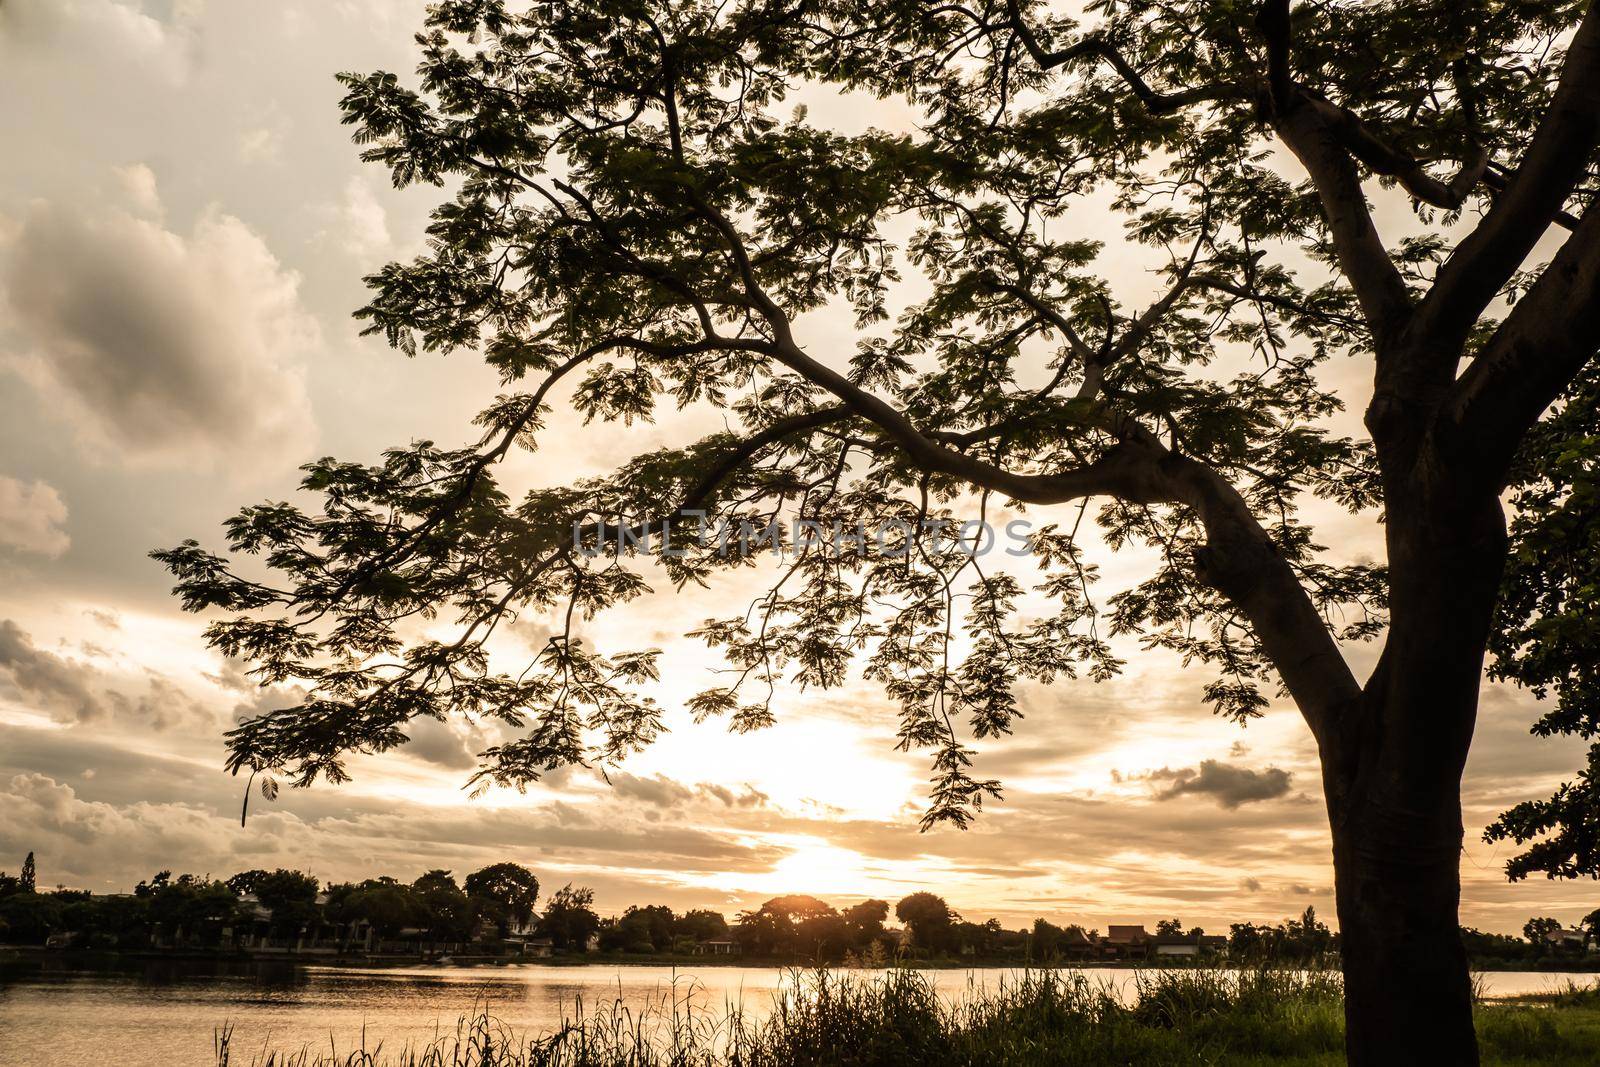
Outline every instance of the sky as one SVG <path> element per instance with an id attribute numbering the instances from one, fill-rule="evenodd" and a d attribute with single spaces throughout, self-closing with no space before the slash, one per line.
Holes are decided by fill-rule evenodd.
<path id="1" fill-rule="evenodd" d="M 162 868 L 224 876 L 245 868 L 289 866 L 335 881 L 520 861 L 548 886 L 591 885 L 602 914 L 639 902 L 740 911 L 780 892 L 810 892 L 840 904 L 931 888 L 969 918 L 1023 926 L 1037 916 L 1094 927 L 1172 917 L 1220 932 L 1232 921 L 1275 921 L 1311 906 L 1333 920 L 1329 843 L 1313 747 L 1299 715 L 1283 697 L 1244 729 L 1214 718 L 1199 696 L 1207 677 L 1130 644 L 1120 679 L 1025 687 L 1017 735 L 980 746 L 979 776 L 1003 779 L 1006 794 L 968 830 L 920 831 L 926 759 L 894 750 L 895 709 L 871 684 L 781 696 L 775 728 L 746 736 L 688 722 L 681 700 L 708 683 L 717 661 L 682 634 L 758 588 L 749 572 L 697 599 L 662 593 L 592 624 L 597 638 L 664 648 L 661 699 L 674 731 L 611 775 L 566 771 L 529 790 L 469 798 L 463 787 L 490 736 L 464 724 L 426 723 L 399 752 L 353 761 L 354 782 L 257 798 L 241 828 L 242 782 L 223 773 L 223 731 L 237 718 L 286 703 L 204 646 L 201 620 L 178 611 L 167 576 L 145 553 L 193 537 L 216 545 L 219 522 L 243 504 L 294 496 L 298 466 L 323 454 L 361 461 L 416 438 L 463 445 L 498 382 L 470 353 L 410 360 L 357 332 L 364 273 L 415 252 L 436 190 L 393 190 L 381 170 L 360 163 L 338 116 L 337 70 L 410 72 L 422 4 L 411 0 L 0 0 L 0 357 L 0 870 L 36 852 L 40 882 L 116 892 Z M 1509 846 L 1483 844 L 1480 830 L 1509 804 L 1546 794 L 1581 763 L 1579 745 L 1528 736 L 1535 706 L 1525 693 L 1488 684 L 1465 788 L 1462 922 L 1512 932 L 1535 913 L 1574 921 L 1600 903 L 1592 883 L 1505 882 Z M 543 452 L 518 460 L 509 480 L 542 485 L 603 472 L 634 453 L 698 437 L 709 415 L 691 410 L 626 430 L 555 425 Z M 815 120 L 859 125 L 902 121 L 894 105 L 842 100 L 819 91 L 809 100 Z M 1356 559 L 1382 544 L 1367 521 L 1331 516 L 1323 538 Z M 804 324 L 820 351 L 851 334 L 848 315 L 821 313 Z M 1332 367 L 1359 412 L 1367 367 Z M 1148 268 L 1129 257 L 1113 277 L 1135 298 Z M 1137 575 L 1137 558 L 1099 558 L 1109 580 Z M 547 630 L 527 618 L 512 632 L 531 649 Z M 1363 677 L 1377 649 L 1348 650 Z"/>

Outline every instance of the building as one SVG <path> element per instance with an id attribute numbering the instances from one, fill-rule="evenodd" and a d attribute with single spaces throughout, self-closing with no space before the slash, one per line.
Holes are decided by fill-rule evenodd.
<path id="1" fill-rule="evenodd" d="M 694 946 L 693 951 L 694 955 L 726 956 L 737 955 L 739 950 L 737 943 L 729 939 L 713 939 L 699 942 Z"/>
<path id="2" fill-rule="evenodd" d="M 1152 958 L 1198 958 L 1203 952 L 1200 934 L 1159 934 L 1150 939 L 1151 953 Z"/>
<path id="3" fill-rule="evenodd" d="M 1140 925 L 1109 925 L 1107 934 L 1100 942 L 1101 955 L 1105 958 L 1120 959 L 1130 959 L 1145 958 L 1150 954 L 1151 937 L 1142 924 Z"/>

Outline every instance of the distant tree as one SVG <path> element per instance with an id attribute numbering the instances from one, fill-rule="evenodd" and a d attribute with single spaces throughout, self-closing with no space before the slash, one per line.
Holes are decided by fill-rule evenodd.
<path id="1" fill-rule="evenodd" d="M 425 873 L 413 883 L 412 891 L 424 914 L 424 921 L 431 938 L 436 941 L 462 941 L 470 937 L 475 920 L 470 897 L 455 881 L 450 871 L 435 869 Z"/>
<path id="2" fill-rule="evenodd" d="M 911 929 L 914 947 L 931 953 L 946 952 L 953 948 L 952 927 L 958 916 L 941 897 L 926 891 L 910 894 L 896 905 L 896 917 Z"/>
<path id="3" fill-rule="evenodd" d="M 125 895 L 117 895 L 102 898 L 75 901 L 62 905 L 60 922 L 64 929 L 81 935 L 80 945 L 92 948 L 140 948 L 148 943 L 151 921 L 149 899 Z"/>
<path id="4" fill-rule="evenodd" d="M 162 870 L 153 875 L 150 879 L 139 882 L 134 888 L 133 892 L 136 897 L 146 898 L 152 897 L 170 883 L 172 875 L 171 870 Z"/>
<path id="5" fill-rule="evenodd" d="M 4 921 L 8 928 L 8 935 L 13 941 L 24 944 L 36 944 L 44 942 L 50 934 L 61 928 L 62 903 L 47 895 L 18 892 L 0 900 L 0 921 Z"/>
<path id="6" fill-rule="evenodd" d="M 1510 962 L 1527 960 L 1537 955 L 1536 950 L 1525 939 L 1501 934 L 1484 933 L 1473 928 L 1462 928 L 1463 943 L 1470 958 L 1476 961 L 1499 961 Z"/>
<path id="7" fill-rule="evenodd" d="M 821 960 L 842 952 L 846 946 L 846 923 L 832 906 L 813 896 L 802 894 L 789 894 L 767 900 L 754 912 L 741 913 L 734 927 L 734 932 L 746 954 Z"/>
<path id="8" fill-rule="evenodd" d="M 0 898 L 8 896 L 22 891 L 20 879 L 0 870 Z"/>
<path id="9" fill-rule="evenodd" d="M 516 863 L 501 862 L 468 874 L 462 886 L 481 917 L 495 923 L 502 937 L 508 934 L 510 922 L 528 923 L 533 917 L 540 890 L 538 879 L 530 870 Z"/>
<path id="10" fill-rule="evenodd" d="M 1548 952 L 1551 946 L 1547 935 L 1563 930 L 1563 924 L 1558 920 L 1551 917 L 1535 917 L 1530 919 L 1523 925 L 1523 933 L 1527 941 L 1542 952 Z"/>
<path id="11" fill-rule="evenodd" d="M 575 888 L 568 883 L 551 898 L 538 927 L 540 934 L 551 939 L 556 950 L 566 952 L 582 952 L 587 950 L 589 937 L 598 931 L 601 921 L 592 908 L 593 890 L 588 888 Z"/>
<path id="12" fill-rule="evenodd" d="M 990 955 L 998 951 L 1004 930 L 998 920 L 992 918 L 981 924 L 958 920 L 953 925 L 951 933 L 953 947 L 965 954 Z"/>
<path id="13" fill-rule="evenodd" d="M 622 948 L 627 951 L 648 952 L 666 952 L 672 947 L 675 918 L 670 908 L 662 905 L 643 906 L 629 906 L 618 922 L 617 928 Z"/>
<path id="14" fill-rule="evenodd" d="M 254 892 L 259 881 L 270 873 L 261 869 L 253 869 L 246 871 L 240 872 L 226 879 L 226 883 L 237 895 L 241 896 Z"/>
<path id="15" fill-rule="evenodd" d="M 844 909 L 841 913 L 849 946 L 858 951 L 865 949 L 885 936 L 885 924 L 890 911 L 888 903 L 882 900 L 870 899 Z"/>
<path id="16" fill-rule="evenodd" d="M 27 893 L 36 892 L 36 871 L 34 854 L 31 850 L 27 855 L 22 866 L 19 879 L 21 891 Z"/>
<path id="17" fill-rule="evenodd" d="M 227 884 L 191 874 L 184 874 L 175 879 L 165 870 L 135 886 L 134 897 L 145 904 L 143 916 L 157 932 L 177 942 L 192 941 L 208 945 L 218 944 L 222 927 L 235 918 L 238 908 L 238 897 Z"/>
<path id="18" fill-rule="evenodd" d="M 1183 924 L 1178 918 L 1158 920 L 1155 933 L 1159 936 L 1174 936 L 1183 934 Z"/>
<path id="19" fill-rule="evenodd" d="M 706 941 L 727 938 L 730 929 L 723 913 L 702 909 L 695 909 L 686 912 L 674 921 L 674 936 L 696 943 Z"/>
<path id="20" fill-rule="evenodd" d="M 1585 933 L 1586 942 L 1590 945 L 1600 945 L 1600 908 L 1585 915 L 1580 922 L 1580 927 Z"/>
<path id="21" fill-rule="evenodd" d="M 1041 918 L 1036 918 L 1031 931 L 1030 946 L 1030 954 L 1034 960 L 1044 962 L 1057 958 L 1061 952 L 1066 935 L 1066 930 Z"/>
<path id="22" fill-rule="evenodd" d="M 251 890 L 261 905 L 271 912 L 271 928 L 278 936 L 293 935 L 317 921 L 316 899 L 320 883 L 316 878 L 302 872 L 284 869 L 278 869 L 271 872 L 248 872 L 259 877 L 250 878 Z M 234 879 L 229 879 L 230 889 Z"/>
<path id="23" fill-rule="evenodd" d="M 421 928 L 428 922 L 428 913 L 418 894 L 410 887 L 389 877 L 363 881 L 341 895 L 336 917 L 345 922 L 365 920 L 381 938 L 392 939 L 400 935 L 406 928 Z"/>

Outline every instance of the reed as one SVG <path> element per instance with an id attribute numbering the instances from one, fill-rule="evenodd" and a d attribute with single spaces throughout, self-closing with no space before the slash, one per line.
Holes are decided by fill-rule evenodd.
<path id="1" fill-rule="evenodd" d="M 1072 972 L 1029 971 L 997 987 L 940 992 L 923 973 L 895 969 L 879 975 L 824 970 L 792 973 L 767 1013 L 754 1015 L 731 1003 L 718 1010 L 701 1008 L 692 988 L 676 987 L 658 1001 L 633 1008 L 619 1001 L 590 1008 L 578 1003 L 567 1022 L 552 1032 L 516 1035 L 482 1007 L 462 1017 L 453 1032 L 400 1048 L 306 1048 L 241 1054 L 228 1027 L 217 1031 L 217 1067 L 845 1067 L 1069 1067 L 1110 1064 L 1335 1064 L 1343 1062 L 1342 988 L 1336 971 L 1262 968 L 1252 970 L 1166 969 L 1139 973 L 1119 998 L 1109 985 Z M 1552 1006 L 1478 1005 L 1486 1063 L 1593 1064 L 1600 1041 L 1600 1014 L 1589 996 L 1570 995 Z"/>

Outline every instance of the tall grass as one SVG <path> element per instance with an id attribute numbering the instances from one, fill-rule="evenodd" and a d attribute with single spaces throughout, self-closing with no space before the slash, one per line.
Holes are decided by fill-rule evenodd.
<path id="1" fill-rule="evenodd" d="M 1239 971 L 1181 969 L 1140 972 L 1119 998 L 1109 986 L 1070 972 L 1028 972 L 992 990 L 971 986 L 954 996 L 939 993 L 924 973 L 893 970 L 879 976 L 822 971 L 793 974 L 763 1018 L 730 1005 L 720 1012 L 697 1008 L 693 997 L 674 994 L 635 1010 L 620 1002 L 576 1012 L 559 1030 L 537 1035 L 516 1035 L 483 1010 L 461 1020 L 454 1032 L 402 1048 L 310 1049 L 239 1056 L 230 1030 L 218 1031 L 217 1067 L 599 1067 L 1045 1067 L 1117 1064 L 1335 1064 L 1343 1061 L 1342 989 L 1336 972 L 1266 969 Z M 1490 1062 L 1574 1063 L 1595 1061 L 1556 1025 L 1548 1008 L 1480 1008 L 1480 1030 Z"/>

